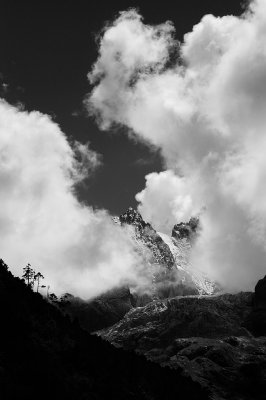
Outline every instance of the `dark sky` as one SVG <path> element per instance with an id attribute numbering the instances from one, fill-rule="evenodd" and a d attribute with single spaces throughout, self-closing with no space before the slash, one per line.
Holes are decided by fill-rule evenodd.
<path id="1" fill-rule="evenodd" d="M 162 163 L 158 152 L 149 150 L 146 146 L 130 141 L 122 131 L 108 134 L 99 130 L 93 119 L 89 118 L 83 110 L 83 99 L 90 89 L 87 79 L 87 74 L 92 64 L 97 59 L 97 48 L 94 35 L 100 31 L 105 21 L 112 20 L 118 12 L 133 7 L 138 8 L 146 23 L 160 23 L 170 20 L 174 22 L 178 39 L 182 40 L 184 33 L 190 31 L 203 15 L 209 13 L 219 16 L 230 14 L 239 15 L 242 9 L 239 0 L 199 0 L 171 1 L 165 0 L 160 2 L 116 0 L 112 1 L 69 0 L 23 1 L 1 0 L 0 34 L 1 52 L 0 66 L 1 80 L 8 85 L 8 89 L 0 94 L 13 104 L 20 102 L 24 105 L 26 110 L 37 110 L 51 115 L 68 137 L 84 142 L 90 141 L 92 148 L 103 155 L 103 165 L 89 181 L 80 190 L 80 196 L 83 200 L 96 207 L 105 207 L 115 214 L 123 212 L 130 205 L 135 206 L 135 194 L 144 187 L 144 178 L 147 173 L 162 170 Z"/>

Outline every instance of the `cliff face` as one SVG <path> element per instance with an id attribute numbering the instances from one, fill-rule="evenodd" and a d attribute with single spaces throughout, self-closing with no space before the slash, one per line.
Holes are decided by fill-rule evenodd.
<path id="1" fill-rule="evenodd" d="M 159 265 L 163 269 L 169 270 L 173 269 L 175 265 L 175 261 L 173 256 L 170 250 L 168 245 L 164 242 L 162 238 L 150 224 L 145 222 L 139 212 L 131 208 L 129 208 L 124 214 L 120 215 L 119 219 L 121 224 L 126 224 L 130 225 L 134 227 L 135 233 L 135 237 L 138 242 L 144 244 L 151 252 L 152 256 L 150 261 Z"/>
<path id="2" fill-rule="evenodd" d="M 255 287 L 255 292 L 253 300 L 253 304 L 252 311 L 248 317 L 246 324 L 247 328 L 256 336 L 261 336 L 266 335 L 266 275 L 264 278 L 259 280 Z"/>

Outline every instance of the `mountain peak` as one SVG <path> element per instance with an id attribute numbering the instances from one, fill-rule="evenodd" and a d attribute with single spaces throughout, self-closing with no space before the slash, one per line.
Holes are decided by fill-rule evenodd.
<path id="1" fill-rule="evenodd" d="M 139 226 L 140 226 L 143 228 L 147 225 L 145 221 L 143 219 L 140 213 L 136 210 L 131 207 L 130 207 L 124 212 L 126 213 L 121 214 L 119 218 L 121 223 L 133 224 Z"/>
<path id="2" fill-rule="evenodd" d="M 174 225 L 172 232 L 172 237 L 176 239 L 181 239 L 185 238 L 189 240 L 193 239 L 195 236 L 199 227 L 199 218 L 197 217 L 193 217 L 191 218 L 190 218 L 189 222 L 181 222 L 179 223 Z"/>

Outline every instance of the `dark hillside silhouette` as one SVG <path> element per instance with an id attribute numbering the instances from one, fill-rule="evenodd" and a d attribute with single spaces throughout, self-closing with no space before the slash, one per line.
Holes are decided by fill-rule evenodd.
<path id="1" fill-rule="evenodd" d="M 115 348 L 98 337 L 90 335 L 81 329 L 77 321 L 71 322 L 70 318 L 62 314 L 59 309 L 48 302 L 38 293 L 32 291 L 31 287 L 26 285 L 23 280 L 13 277 L 1 259 L 0 264 L 0 296 L 1 318 L 0 341 L 0 400 L 61 399 L 67 400 L 92 399 L 123 399 L 127 400 L 136 399 L 191 399 L 206 399 L 207 395 L 199 386 L 190 379 L 182 376 L 176 371 L 148 362 L 141 356 Z"/>

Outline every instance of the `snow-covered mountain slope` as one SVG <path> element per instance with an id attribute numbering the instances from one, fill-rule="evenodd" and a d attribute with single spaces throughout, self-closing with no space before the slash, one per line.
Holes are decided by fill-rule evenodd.
<path id="1" fill-rule="evenodd" d="M 167 244 L 175 260 L 175 265 L 177 269 L 186 273 L 189 275 L 196 286 L 198 290 L 200 295 L 206 294 L 210 295 L 214 293 L 218 289 L 217 284 L 209 279 L 204 272 L 193 270 L 189 262 L 189 254 L 191 249 L 191 245 L 190 241 L 186 238 L 178 239 L 173 238 L 163 233 L 158 232 L 158 233 L 166 244 Z"/>
<path id="2" fill-rule="evenodd" d="M 150 224 L 145 222 L 139 212 L 130 207 L 127 211 L 118 218 L 113 219 L 115 223 L 125 224 L 130 225 L 133 229 L 131 231 L 140 251 L 144 256 L 148 268 L 151 272 L 152 276 L 152 298 L 154 299 L 171 297 L 181 295 L 210 295 L 217 291 L 217 285 L 201 272 L 193 270 L 189 262 L 189 254 L 196 232 L 198 220 L 192 219 L 187 223 L 176 224 L 173 229 L 173 238 L 167 235 L 156 231 Z"/>
<path id="3" fill-rule="evenodd" d="M 173 256 L 168 246 L 161 237 L 156 231 L 150 224 L 145 222 L 139 212 L 130 207 L 125 213 L 120 216 L 120 223 L 130 225 L 134 228 L 133 232 L 136 240 L 139 244 L 144 245 L 146 249 L 150 250 L 151 256 L 151 262 L 165 269 L 171 270 L 175 266 L 175 261 Z"/>

